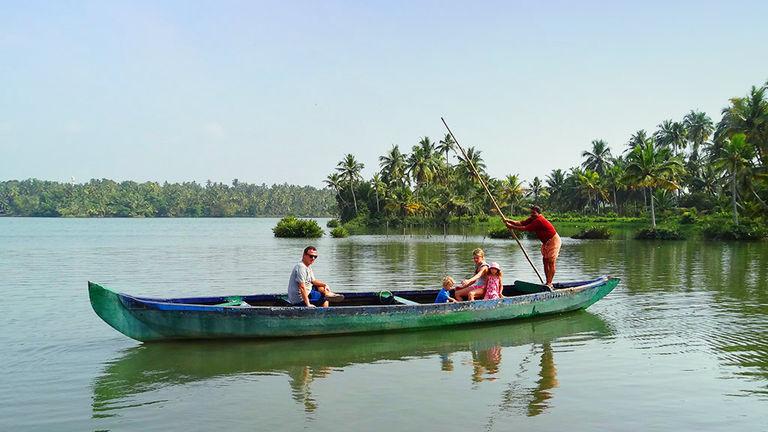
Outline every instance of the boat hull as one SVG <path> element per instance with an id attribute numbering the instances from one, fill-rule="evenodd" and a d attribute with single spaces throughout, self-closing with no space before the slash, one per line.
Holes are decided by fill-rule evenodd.
<path id="1" fill-rule="evenodd" d="M 190 304 L 191 299 L 149 299 L 120 294 L 89 281 L 89 294 L 94 311 L 106 322 L 126 336 L 145 342 L 187 339 L 265 338 L 298 337 L 417 329 L 444 326 L 510 320 L 566 312 L 586 308 L 612 291 L 618 283 L 618 279 L 606 276 L 584 283 L 550 292 L 543 292 L 509 297 L 502 299 L 440 304 L 351 306 L 335 306 L 330 308 L 276 307 L 242 307 Z"/>

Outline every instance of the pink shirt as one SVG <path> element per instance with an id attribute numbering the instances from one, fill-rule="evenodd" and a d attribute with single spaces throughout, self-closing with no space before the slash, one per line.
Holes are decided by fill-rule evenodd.
<path id="1" fill-rule="evenodd" d="M 501 283 L 501 279 L 497 276 L 489 274 L 486 279 L 486 288 L 483 300 L 497 299 L 501 298 L 501 292 L 502 288 Z"/>

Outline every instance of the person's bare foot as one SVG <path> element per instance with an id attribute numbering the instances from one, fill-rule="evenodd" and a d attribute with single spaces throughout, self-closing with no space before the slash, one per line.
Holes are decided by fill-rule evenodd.
<path id="1" fill-rule="evenodd" d="M 335 303 L 340 302 L 344 300 L 344 295 L 332 292 L 327 292 L 329 293 L 325 294 L 325 298 L 330 302 L 334 302 Z"/>
<path id="2" fill-rule="evenodd" d="M 554 287 L 552 283 L 544 285 L 549 289 L 550 292 L 554 292 Z"/>

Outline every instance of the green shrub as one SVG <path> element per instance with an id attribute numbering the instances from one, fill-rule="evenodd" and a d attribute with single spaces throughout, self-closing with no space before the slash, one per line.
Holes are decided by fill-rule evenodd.
<path id="1" fill-rule="evenodd" d="M 753 241 L 762 239 L 768 236 L 768 229 L 756 222 L 748 220 L 743 220 L 739 225 L 735 225 L 732 221 L 721 221 L 713 220 L 704 226 L 702 231 L 705 237 L 709 239 L 726 240 L 730 240 Z"/>
<path id="2" fill-rule="evenodd" d="M 364 234 L 368 233 L 369 220 L 367 215 L 362 214 L 348 221 L 341 225 L 351 234 L 357 235 Z"/>
<path id="3" fill-rule="evenodd" d="M 494 227 L 489 230 L 487 235 L 489 238 L 500 239 L 512 239 L 513 237 L 512 231 L 505 227 Z M 536 233 L 531 231 L 515 231 L 515 233 L 519 239 L 525 238 L 532 239 L 537 239 Z"/>
<path id="4" fill-rule="evenodd" d="M 646 240 L 682 240 L 686 238 L 678 230 L 674 229 L 657 227 L 658 228 L 648 228 L 642 229 L 635 234 L 635 239 Z"/>
<path id="5" fill-rule="evenodd" d="M 337 219 L 332 219 L 328 221 L 326 225 L 329 228 L 335 228 L 340 226 L 340 221 Z"/>
<path id="6" fill-rule="evenodd" d="M 680 218 L 680 223 L 683 224 L 693 224 L 697 223 L 699 219 L 697 215 L 696 209 L 691 209 L 683 212 Z"/>
<path id="7" fill-rule="evenodd" d="M 488 237 L 496 239 L 507 239 L 512 238 L 512 235 L 510 230 L 505 227 L 502 227 L 498 228 L 492 228 L 488 233 Z"/>
<path id="8" fill-rule="evenodd" d="M 608 239 L 612 236 L 612 232 L 606 227 L 600 226 L 591 226 L 587 228 L 582 230 L 571 238 L 577 239 Z"/>
<path id="9" fill-rule="evenodd" d="M 342 226 L 340 226 L 333 229 L 332 229 L 330 233 L 332 237 L 337 238 L 344 238 L 349 236 L 350 235 L 348 231 Z"/>
<path id="10" fill-rule="evenodd" d="M 323 236 L 323 231 L 316 221 L 308 219 L 298 219 L 293 216 L 286 216 L 280 220 L 273 230 L 275 237 L 298 238 L 317 238 Z"/>

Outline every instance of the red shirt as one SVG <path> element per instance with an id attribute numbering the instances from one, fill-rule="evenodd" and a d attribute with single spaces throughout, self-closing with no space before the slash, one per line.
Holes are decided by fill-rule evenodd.
<path id="1" fill-rule="evenodd" d="M 521 228 L 526 231 L 534 231 L 538 238 L 544 243 L 556 235 L 557 233 L 553 225 L 542 215 L 538 213 L 538 215 L 529 217 L 529 218 L 521 222 L 522 226 Z"/>

